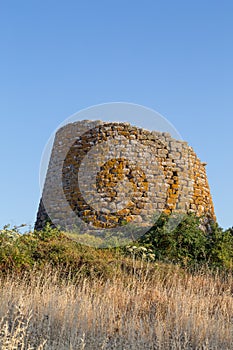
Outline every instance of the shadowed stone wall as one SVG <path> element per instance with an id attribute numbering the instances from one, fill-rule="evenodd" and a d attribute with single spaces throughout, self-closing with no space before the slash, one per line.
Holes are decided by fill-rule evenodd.
<path id="1" fill-rule="evenodd" d="M 49 219 L 56 225 L 62 226 L 62 228 L 71 229 L 81 221 L 96 228 L 111 228 L 128 222 L 143 223 L 146 217 L 151 217 L 156 213 L 186 213 L 190 210 L 200 216 L 204 216 L 215 219 L 214 209 L 205 169 L 205 163 L 202 163 L 193 150 L 186 142 L 173 139 L 169 134 L 138 128 L 127 123 L 110 123 L 98 121 L 82 121 L 68 124 L 57 131 L 54 143 L 35 225 L 35 229 L 41 229 Z"/>

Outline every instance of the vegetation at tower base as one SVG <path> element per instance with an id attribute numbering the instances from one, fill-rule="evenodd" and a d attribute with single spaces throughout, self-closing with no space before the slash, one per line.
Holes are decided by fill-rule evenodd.
<path id="1" fill-rule="evenodd" d="M 225 270 L 232 270 L 233 264 L 233 229 L 224 230 L 214 221 L 208 223 L 206 230 L 203 230 L 201 219 L 190 212 L 185 217 L 173 231 L 168 229 L 169 215 L 163 213 L 152 228 L 141 238 L 129 245 L 123 247 L 113 248 L 98 249 L 80 244 L 69 238 L 66 233 L 56 228 L 52 228 L 48 223 L 42 230 L 29 232 L 24 234 L 20 234 L 17 229 L 12 229 L 7 226 L 0 231 L 0 268 L 2 273 L 8 271 L 19 271 L 29 270 L 34 267 L 42 268 L 48 264 L 55 266 L 59 266 L 65 270 L 70 269 L 73 274 L 80 272 L 87 275 L 92 274 L 111 276 L 112 271 L 112 267 L 115 263 L 120 266 L 131 265 L 131 257 L 142 259 L 151 263 L 155 262 L 174 263 L 184 267 L 188 267 L 192 268 L 203 265 L 213 268 L 216 267 Z"/>

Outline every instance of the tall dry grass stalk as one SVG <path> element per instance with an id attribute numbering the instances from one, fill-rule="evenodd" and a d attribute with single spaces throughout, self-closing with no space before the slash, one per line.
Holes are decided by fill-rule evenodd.
<path id="1" fill-rule="evenodd" d="M 67 279 L 62 282 L 58 273 L 50 269 L 42 273 L 34 272 L 23 278 L 11 275 L 0 280 L 0 346 L 1 350 L 26 349 L 88 350 L 103 349 L 159 349 L 163 350 L 170 349 L 233 349 L 233 317 L 232 280 L 229 275 L 223 282 L 220 276 L 205 275 L 201 273 L 194 275 L 183 273 L 178 267 L 172 266 L 166 270 L 159 267 L 149 279 L 145 274 L 128 276 L 124 273 L 122 278 L 115 276 L 113 280 L 91 279 L 81 278 L 75 283 Z"/>

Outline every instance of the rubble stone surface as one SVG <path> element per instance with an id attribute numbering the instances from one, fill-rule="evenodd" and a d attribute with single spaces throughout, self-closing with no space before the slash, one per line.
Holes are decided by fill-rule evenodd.
<path id="1" fill-rule="evenodd" d="M 155 212 L 178 213 L 194 212 L 199 216 L 205 216 L 216 220 L 205 168 L 206 163 L 202 163 L 193 150 L 187 143 L 173 138 L 167 133 L 147 130 L 133 126 L 128 123 L 116 122 L 110 123 L 99 121 L 89 121 L 85 120 L 68 124 L 58 130 L 56 134 L 45 181 L 43 192 L 38 211 L 35 225 L 35 229 L 42 229 L 47 221 L 51 220 L 54 225 L 59 225 L 66 229 L 78 224 L 77 218 L 94 227 L 111 228 L 126 222 L 142 222 L 145 217 L 152 217 Z"/>

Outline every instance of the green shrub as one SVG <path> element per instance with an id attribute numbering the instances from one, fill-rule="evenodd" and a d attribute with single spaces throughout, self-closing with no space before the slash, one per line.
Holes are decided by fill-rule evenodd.
<path id="1" fill-rule="evenodd" d="M 211 223 L 210 227 L 210 231 L 208 237 L 206 246 L 207 256 L 207 260 L 209 264 L 219 267 L 223 266 L 231 270 L 233 266 L 233 230 L 229 229 L 224 231 L 217 223 Z"/>
<path id="2" fill-rule="evenodd" d="M 42 269 L 48 265 L 58 267 L 66 273 L 70 271 L 73 276 L 80 272 L 86 276 L 100 276 L 110 277 L 113 272 L 113 266 L 112 262 L 115 261 L 115 266 L 120 265 L 118 257 L 119 253 L 106 249 L 98 249 L 80 244 L 73 240 L 68 238 L 67 235 L 57 229 L 51 228 L 48 224 L 44 229 L 40 231 L 28 232 L 24 234 L 20 234 L 17 229 L 11 229 L 7 225 L 0 233 L 0 271 L 3 273 L 11 271 L 20 273 L 34 268 Z"/>
<path id="3" fill-rule="evenodd" d="M 161 215 L 155 224 L 139 241 L 143 245 L 153 250 L 156 259 L 164 261 L 168 261 L 174 263 L 179 263 L 184 266 L 189 266 L 199 264 L 206 264 L 217 267 L 232 268 L 233 250 L 233 240 L 232 229 L 224 231 L 219 227 L 217 223 L 210 222 L 203 224 L 204 218 L 199 218 L 191 213 L 186 215 L 178 225 L 173 230 L 169 224 L 171 221 L 172 223 L 171 216 L 164 214 Z M 172 220 L 176 220 L 175 216 Z"/>

